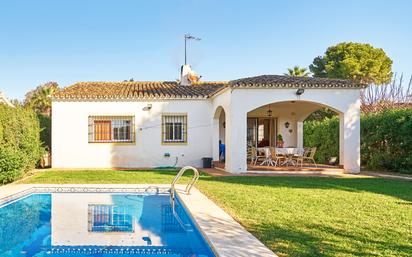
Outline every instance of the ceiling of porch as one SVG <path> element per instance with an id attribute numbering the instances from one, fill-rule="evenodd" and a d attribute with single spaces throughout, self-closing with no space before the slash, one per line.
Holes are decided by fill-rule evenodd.
<path id="1" fill-rule="evenodd" d="M 272 112 L 272 117 L 291 116 L 296 116 L 297 119 L 305 117 L 311 113 L 320 109 L 324 107 L 319 104 L 301 101 L 289 101 L 287 102 L 273 103 L 269 105 L 265 105 L 253 110 L 248 113 L 248 117 L 268 117 L 268 110 L 270 109 Z"/>

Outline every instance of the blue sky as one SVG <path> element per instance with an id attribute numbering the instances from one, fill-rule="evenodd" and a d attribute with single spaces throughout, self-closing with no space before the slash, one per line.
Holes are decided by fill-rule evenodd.
<path id="1" fill-rule="evenodd" d="M 280 74 L 293 65 L 308 66 L 316 56 L 323 54 L 328 46 L 344 41 L 363 42 L 384 49 L 394 62 L 393 71 L 409 76 L 412 72 L 412 1 L 347 1 L 220 1 L 216 0 L 202 1 L 136 1 L 73 0 L 67 1 L 26 0 L 0 1 L 0 89 L 11 98 L 23 99 L 25 93 L 40 84 L 49 81 L 56 81 L 63 87 L 79 81 L 119 81 L 131 78 L 138 80 L 176 80 L 179 75 L 179 68 L 183 61 L 183 35 L 188 32 L 203 39 L 199 42 L 192 42 L 189 47 L 189 64 L 206 80 L 228 80 L 263 74 Z"/>

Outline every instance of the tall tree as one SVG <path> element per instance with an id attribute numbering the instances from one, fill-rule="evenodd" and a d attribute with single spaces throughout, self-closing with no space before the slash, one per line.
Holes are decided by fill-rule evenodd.
<path id="1" fill-rule="evenodd" d="M 50 117 L 51 113 L 51 96 L 60 89 L 56 82 L 49 82 L 39 86 L 35 89 L 31 91 L 26 94 L 24 102 L 24 106 L 31 108 L 37 112 L 46 115 Z"/>
<path id="2" fill-rule="evenodd" d="M 392 77 L 392 60 L 388 57 L 383 49 L 379 48 L 375 48 L 369 44 L 356 43 L 350 42 L 343 42 L 328 48 L 323 56 L 319 56 L 314 59 L 312 64 L 309 67 L 314 77 L 322 77 L 333 78 L 350 79 L 362 83 L 379 85 L 389 83 Z"/>
<path id="3" fill-rule="evenodd" d="M 304 77 L 308 77 L 309 75 L 309 71 L 304 67 L 295 66 L 292 68 L 288 68 L 287 70 L 289 71 L 286 73 L 284 73 L 284 75 L 289 76 Z"/>

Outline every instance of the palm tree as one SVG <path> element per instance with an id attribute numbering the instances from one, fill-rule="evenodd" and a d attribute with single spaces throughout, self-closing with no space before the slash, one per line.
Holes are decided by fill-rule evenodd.
<path id="1" fill-rule="evenodd" d="M 308 77 L 310 73 L 307 69 L 308 68 L 300 67 L 296 65 L 292 68 L 287 68 L 288 72 L 283 74 L 286 76 L 303 77 Z"/>
<path id="2" fill-rule="evenodd" d="M 44 114 L 50 117 L 51 115 L 51 95 L 57 91 L 57 88 L 53 87 L 43 87 L 38 93 L 35 97 L 33 102 L 36 107 L 37 107 L 39 112 Z"/>
<path id="3" fill-rule="evenodd" d="M 25 106 L 28 106 L 38 112 L 50 117 L 51 115 L 51 98 L 52 94 L 53 94 L 59 90 L 57 83 L 53 82 L 49 82 L 40 86 L 26 94 Z"/>

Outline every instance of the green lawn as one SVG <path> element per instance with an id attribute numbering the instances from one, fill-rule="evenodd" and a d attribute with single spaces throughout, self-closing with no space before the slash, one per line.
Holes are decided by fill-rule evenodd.
<path id="1" fill-rule="evenodd" d="M 244 226 L 280 256 L 412 256 L 412 182 L 379 178 L 273 177 L 212 177 L 203 174 L 197 187 L 222 207 Z M 170 183 L 176 171 L 48 171 L 39 173 L 23 182 L 25 183 Z"/>

